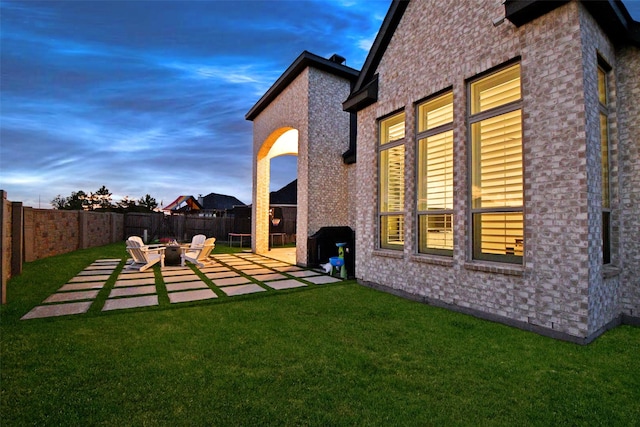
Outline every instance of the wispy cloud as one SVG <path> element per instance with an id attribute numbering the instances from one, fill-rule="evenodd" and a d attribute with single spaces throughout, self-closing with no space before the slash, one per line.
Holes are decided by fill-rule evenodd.
<path id="1" fill-rule="evenodd" d="M 22 200 L 26 205 L 48 207 L 48 202 L 59 194 L 66 196 L 75 190 L 94 191 L 104 184 L 116 195 L 138 198 L 148 193 L 160 200 L 170 201 L 181 194 L 226 193 L 251 203 L 252 125 L 243 116 L 304 49 L 326 57 L 336 52 L 347 57 L 348 64 L 359 69 L 366 56 L 366 44 L 374 35 L 391 0 L 314 1 L 132 1 L 52 1 L 0 2 L 2 94 L 0 132 L 0 187 L 7 191 L 11 200 Z M 272 171 L 274 185 L 284 184 L 295 177 L 295 160 L 277 159 L 282 165 Z"/>

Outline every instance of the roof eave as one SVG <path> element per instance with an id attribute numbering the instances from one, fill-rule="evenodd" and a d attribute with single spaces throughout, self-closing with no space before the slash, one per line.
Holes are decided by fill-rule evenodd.
<path id="1" fill-rule="evenodd" d="M 619 0 L 606 0 L 604 1 L 582 1 L 582 3 L 589 12 L 608 35 L 616 42 L 629 42 L 640 47 L 640 23 L 633 20 L 623 3 Z M 518 27 L 524 25 L 564 4 L 569 2 L 565 0 L 543 1 L 540 0 L 505 0 L 505 18 Z"/>
<path id="2" fill-rule="evenodd" d="M 246 114 L 244 119 L 252 121 L 290 84 L 291 84 L 302 71 L 308 67 L 313 67 L 340 77 L 347 79 L 353 84 L 357 79 L 359 75 L 359 71 L 349 67 L 311 53 L 304 50 L 278 79 Z"/>
<path id="3" fill-rule="evenodd" d="M 378 98 L 378 74 L 376 74 L 371 81 L 357 92 L 353 92 L 342 105 L 344 111 L 352 112 L 356 112 L 376 102 Z"/>

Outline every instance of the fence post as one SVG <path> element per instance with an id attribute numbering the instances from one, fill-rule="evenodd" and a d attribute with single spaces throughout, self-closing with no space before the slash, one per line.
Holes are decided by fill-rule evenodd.
<path id="1" fill-rule="evenodd" d="M 87 212 L 83 211 L 78 211 L 78 249 L 86 249 L 88 245 L 87 244 L 88 238 L 87 233 L 88 235 L 88 229 L 87 222 L 88 218 Z"/>
<path id="2" fill-rule="evenodd" d="M 22 202 L 12 202 L 11 205 L 11 262 L 11 276 L 13 277 L 22 273 L 23 256 L 24 252 L 23 244 L 24 240 L 23 231 L 24 219 Z"/>
<path id="3" fill-rule="evenodd" d="M 9 271 L 11 263 L 10 257 L 11 253 L 9 237 L 10 227 L 10 210 L 11 204 L 6 200 L 7 196 L 6 191 L 0 189 L 0 244 L 1 248 L 0 261 L 0 278 L 1 282 L 0 291 L 0 304 L 6 304 L 6 285 L 9 275 Z"/>

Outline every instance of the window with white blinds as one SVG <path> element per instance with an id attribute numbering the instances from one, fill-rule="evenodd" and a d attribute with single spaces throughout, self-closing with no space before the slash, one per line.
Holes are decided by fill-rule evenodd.
<path id="1" fill-rule="evenodd" d="M 609 113 L 608 106 L 609 98 L 607 73 L 603 67 L 599 65 L 597 69 L 600 128 L 601 162 L 602 198 L 602 245 L 603 263 L 608 265 L 611 261 L 611 252 L 610 231 L 611 223 L 610 219 L 611 215 L 610 174 L 609 124 Z"/>
<path id="2" fill-rule="evenodd" d="M 418 252 L 452 256 L 453 250 L 453 94 L 450 92 L 418 105 L 418 187 L 417 191 L 418 235 Z"/>
<path id="3" fill-rule="evenodd" d="M 405 113 L 399 113 L 380 122 L 379 165 L 379 228 L 380 248 L 402 250 L 404 243 L 404 193 L 405 183 L 404 179 L 405 167 L 404 161 L 405 155 L 404 137 L 405 133 Z"/>
<path id="4" fill-rule="evenodd" d="M 521 102 L 520 65 L 516 64 L 470 83 L 470 116 L 469 114 L 472 159 L 471 164 L 471 209 L 473 233 L 473 258 L 504 262 L 521 263 L 524 250 L 523 189 L 522 111 Z"/>

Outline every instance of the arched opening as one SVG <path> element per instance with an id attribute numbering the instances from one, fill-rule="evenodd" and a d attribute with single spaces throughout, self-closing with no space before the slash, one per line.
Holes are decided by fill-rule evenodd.
<path id="1" fill-rule="evenodd" d="M 284 127 L 273 132 L 264 142 L 259 151 L 257 156 L 254 206 L 253 213 L 254 217 L 253 226 L 253 234 L 255 238 L 253 244 L 253 250 L 257 253 L 264 253 L 269 250 L 270 232 L 274 227 L 273 211 L 270 210 L 270 191 L 279 188 L 271 188 L 272 176 L 277 177 L 277 182 L 281 182 L 291 176 L 297 176 L 297 162 L 292 160 L 292 155 L 297 161 L 298 150 L 298 130 L 288 127 Z"/>

